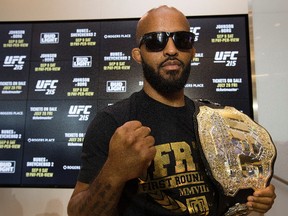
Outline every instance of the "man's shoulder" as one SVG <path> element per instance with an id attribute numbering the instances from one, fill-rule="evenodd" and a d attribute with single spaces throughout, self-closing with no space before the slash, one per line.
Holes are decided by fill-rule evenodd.
<path id="1" fill-rule="evenodd" d="M 141 91 L 140 92 L 136 92 L 129 96 L 129 97 L 116 102 L 116 103 L 105 108 L 101 111 L 100 112 L 107 114 L 114 117 L 117 122 L 121 122 L 122 123 L 131 119 L 131 114 L 132 116 L 134 111 L 135 113 L 135 108 L 140 99 L 142 94 Z"/>
<path id="2" fill-rule="evenodd" d="M 137 98 L 139 98 L 140 95 L 141 97 L 141 92 L 136 92 L 132 93 L 129 97 L 118 101 L 111 105 L 106 107 L 103 111 L 106 112 L 115 112 L 115 111 L 117 112 L 122 109 L 126 109 L 128 108 L 136 102 Z"/>

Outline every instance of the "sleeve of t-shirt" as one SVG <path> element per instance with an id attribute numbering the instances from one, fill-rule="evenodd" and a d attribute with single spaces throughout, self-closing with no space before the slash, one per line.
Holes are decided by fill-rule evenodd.
<path id="1" fill-rule="evenodd" d="M 86 132 L 85 138 L 83 144 L 82 152 L 81 157 L 81 168 L 78 177 L 78 181 L 89 184 L 97 175 L 103 166 L 107 158 L 109 149 L 109 143 L 112 136 L 118 126 L 115 120 L 112 116 L 105 112 L 99 112 L 90 124 Z"/>

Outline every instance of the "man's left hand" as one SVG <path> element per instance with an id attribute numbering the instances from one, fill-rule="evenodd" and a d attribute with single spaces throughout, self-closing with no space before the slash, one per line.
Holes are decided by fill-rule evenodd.
<path id="1" fill-rule="evenodd" d="M 255 191 L 251 197 L 250 195 L 247 199 L 248 202 L 246 204 L 249 208 L 249 210 L 254 211 L 261 213 L 266 213 L 272 206 L 276 197 L 274 184 L 273 186 L 271 183 L 269 186 L 264 189 L 260 189 Z"/>

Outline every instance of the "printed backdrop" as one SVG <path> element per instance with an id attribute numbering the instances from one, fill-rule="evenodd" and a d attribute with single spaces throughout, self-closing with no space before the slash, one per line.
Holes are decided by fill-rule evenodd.
<path id="1" fill-rule="evenodd" d="M 135 34 L 137 19 L 123 19 L 119 20 L 101 20 L 77 21 L 0 23 L 0 186 L 43 187 L 74 187 L 80 166 L 80 156 L 82 144 L 88 125 L 98 110 L 117 101 L 127 97 L 132 93 L 141 89 L 143 84 L 142 69 L 131 57 L 131 49 L 137 45 L 135 41 Z M 190 31 L 196 35 L 195 41 L 196 55 L 191 64 L 191 75 L 185 89 L 187 96 L 194 98 L 205 98 L 221 104 L 234 106 L 252 117 L 252 104 L 250 54 L 249 46 L 248 19 L 247 15 L 232 15 L 234 16 L 188 17 L 191 25 Z"/>

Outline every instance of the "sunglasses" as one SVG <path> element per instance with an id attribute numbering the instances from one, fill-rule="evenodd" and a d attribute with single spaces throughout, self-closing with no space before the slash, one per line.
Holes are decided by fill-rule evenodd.
<path id="1" fill-rule="evenodd" d="M 149 51 L 156 52 L 162 51 L 166 46 L 170 37 L 172 38 L 175 45 L 177 49 L 182 50 L 187 50 L 192 48 L 193 47 L 195 35 L 193 33 L 184 31 L 180 31 L 176 32 L 153 32 L 145 34 L 141 37 L 139 47 L 139 49 L 143 43 Z"/>

